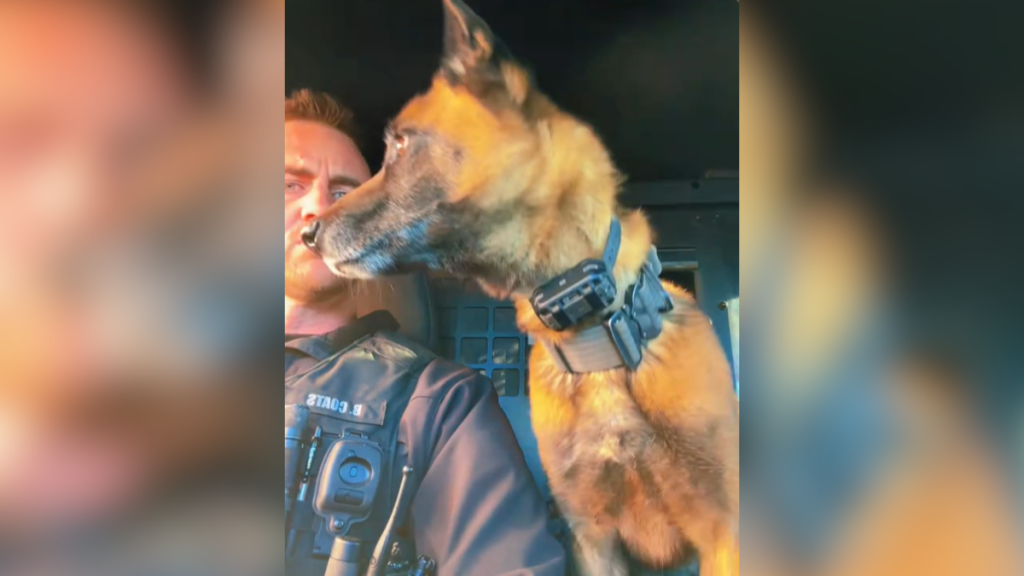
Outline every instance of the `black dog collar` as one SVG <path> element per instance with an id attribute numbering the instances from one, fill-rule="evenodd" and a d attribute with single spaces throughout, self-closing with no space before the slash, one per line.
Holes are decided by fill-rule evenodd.
<path id="1" fill-rule="evenodd" d="M 627 289 L 623 307 L 609 315 L 601 324 L 583 330 L 556 345 L 543 341 L 561 370 L 571 373 L 586 373 L 625 367 L 634 371 L 641 361 L 646 344 L 661 334 L 662 328 L 661 315 L 674 309 L 671 298 L 658 280 L 662 269 L 656 249 L 652 246 L 637 281 Z M 549 281 L 536 290 L 531 298 L 534 311 L 544 324 L 555 331 L 565 330 L 607 309 L 614 303 L 617 293 L 613 271 L 621 241 L 621 223 L 613 217 L 602 260 L 589 259 Z"/>

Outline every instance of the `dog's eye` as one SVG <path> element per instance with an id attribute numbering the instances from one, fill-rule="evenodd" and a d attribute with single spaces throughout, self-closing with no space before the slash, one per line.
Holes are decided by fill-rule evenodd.
<path id="1" fill-rule="evenodd" d="M 397 155 L 400 155 L 404 153 L 408 146 L 408 136 L 405 134 L 398 134 L 394 136 L 393 144 L 394 150 Z"/>

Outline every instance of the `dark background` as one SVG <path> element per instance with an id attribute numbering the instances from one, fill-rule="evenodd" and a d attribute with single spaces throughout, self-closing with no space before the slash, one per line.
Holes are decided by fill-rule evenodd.
<path id="1" fill-rule="evenodd" d="M 738 4 L 733 0 L 469 0 L 469 4 L 507 44 L 515 56 L 534 70 L 540 88 L 565 110 L 593 125 L 611 151 L 618 166 L 634 182 L 699 178 L 709 170 L 738 170 Z M 287 0 L 286 89 L 307 87 L 330 92 L 355 111 L 362 133 L 361 144 L 372 168 L 376 168 L 384 149 L 380 139 L 384 125 L 413 94 L 425 90 L 440 60 L 443 25 L 441 0 Z"/>

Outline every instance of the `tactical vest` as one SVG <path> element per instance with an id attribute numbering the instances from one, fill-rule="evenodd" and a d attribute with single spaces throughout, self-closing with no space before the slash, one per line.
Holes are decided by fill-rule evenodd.
<path id="1" fill-rule="evenodd" d="M 285 404 L 299 404 L 309 407 L 310 414 L 306 438 L 318 425 L 322 430 L 322 439 L 313 461 L 306 500 L 295 505 L 291 525 L 295 533 L 294 544 L 286 560 L 286 575 L 291 576 L 322 576 L 335 538 L 324 521 L 313 509 L 325 457 L 334 443 L 347 441 L 367 441 L 380 448 L 382 469 L 377 471 L 377 486 L 368 518 L 343 527 L 344 538 L 361 542 L 360 555 L 361 573 L 365 573 L 371 555 L 395 504 L 404 465 L 409 464 L 406 447 L 398 443 L 399 424 L 416 385 L 416 380 L 424 368 L 434 357 L 428 350 L 400 336 L 390 333 L 375 333 L 363 337 L 324 358 L 307 371 L 287 377 L 285 381 Z M 407 561 L 415 560 L 415 551 L 409 532 L 399 529 L 397 536 L 399 554 L 393 559 Z M 357 487 L 333 497 L 356 502 L 369 497 Z M 329 337 L 320 337 L 320 341 L 306 338 L 304 345 L 330 346 Z M 413 473 L 416 486 L 427 470 L 416 469 Z"/>

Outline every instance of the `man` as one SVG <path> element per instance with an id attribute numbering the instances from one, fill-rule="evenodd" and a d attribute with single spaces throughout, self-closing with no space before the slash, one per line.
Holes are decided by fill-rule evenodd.
<path id="1" fill-rule="evenodd" d="M 380 312 L 357 319 L 350 294 L 350 282 L 335 277 L 321 260 L 302 243 L 300 231 L 338 199 L 371 177 L 369 169 L 352 139 L 352 115 L 327 95 L 301 90 L 285 102 L 285 252 L 286 403 L 306 403 L 324 431 L 333 426 L 336 431 L 374 419 L 366 415 L 379 412 L 378 423 L 388 426 L 387 415 L 407 402 L 398 422 L 396 471 L 410 464 L 417 489 L 407 522 L 416 553 L 436 561 L 438 575 L 565 574 L 565 550 L 548 531 L 545 508 L 491 383 L 474 371 L 435 357 L 427 350 L 391 333 L 395 320 Z M 320 576 L 327 559 L 311 560 L 316 541 L 321 523 L 308 511 L 309 503 L 296 511 L 296 528 L 301 531 L 294 552 L 286 560 L 288 575 Z M 397 390 L 385 411 L 373 401 L 384 390 Z M 376 534 L 363 538 L 363 563 L 374 545 Z M 377 496 L 391 501 L 392 493 Z"/>

